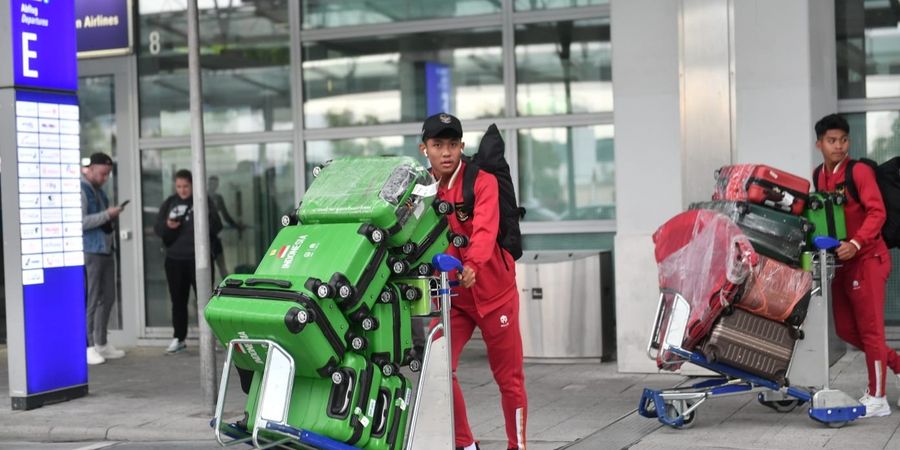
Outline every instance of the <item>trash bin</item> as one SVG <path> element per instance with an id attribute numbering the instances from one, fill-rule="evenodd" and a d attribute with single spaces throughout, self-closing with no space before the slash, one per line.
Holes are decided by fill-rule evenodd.
<path id="1" fill-rule="evenodd" d="M 520 291 L 520 320 L 525 361 L 551 363 L 566 363 L 613 360 L 615 353 L 615 300 L 614 296 L 611 251 L 599 252 L 543 251 L 539 252 L 526 252 L 517 263 L 517 284 Z"/>

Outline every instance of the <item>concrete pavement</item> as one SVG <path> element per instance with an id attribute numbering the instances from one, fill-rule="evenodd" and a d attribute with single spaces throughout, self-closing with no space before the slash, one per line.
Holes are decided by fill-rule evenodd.
<path id="1" fill-rule="evenodd" d="M 669 387 L 684 381 L 684 377 L 670 374 L 618 374 L 615 363 L 562 365 L 528 364 L 526 368 L 529 397 L 528 434 L 530 450 L 569 449 L 687 449 L 692 448 L 749 449 L 753 448 L 786 449 L 826 448 L 900 449 L 900 410 L 888 417 L 858 421 L 840 429 L 830 429 L 809 420 L 804 407 L 783 415 L 759 405 L 751 394 L 710 400 L 698 410 L 695 427 L 678 431 L 660 425 L 656 420 L 640 417 L 635 411 L 643 387 Z M 163 355 L 163 348 L 147 347 L 128 349 L 128 357 L 90 368 L 90 396 L 29 411 L 11 411 L 9 405 L 5 346 L 0 348 L 0 442 L 80 442 L 75 448 L 87 442 L 118 441 L 153 441 L 208 442 L 211 449 L 216 446 L 200 391 L 199 360 L 195 345 L 179 355 Z M 483 450 L 506 449 L 505 434 L 499 406 L 499 394 L 488 369 L 486 355 L 480 341 L 472 341 L 462 357 L 459 372 L 476 437 L 481 440 Z M 832 370 L 834 386 L 856 397 L 865 386 L 864 356 L 852 350 Z M 232 418 L 244 410 L 236 380 L 226 410 Z M 893 404 L 898 399 L 898 387 L 890 382 L 888 392 Z"/>

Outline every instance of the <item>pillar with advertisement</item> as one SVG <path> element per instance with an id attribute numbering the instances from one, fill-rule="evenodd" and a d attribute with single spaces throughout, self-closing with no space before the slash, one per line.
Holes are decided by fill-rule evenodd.
<path id="1" fill-rule="evenodd" d="M 2 206 L 10 396 L 13 410 L 29 409 L 86 395 L 88 391 L 86 356 L 85 300 L 81 216 L 79 111 L 77 99 L 77 69 L 74 4 L 72 0 L 0 0 L 0 184 L 3 195 Z"/>

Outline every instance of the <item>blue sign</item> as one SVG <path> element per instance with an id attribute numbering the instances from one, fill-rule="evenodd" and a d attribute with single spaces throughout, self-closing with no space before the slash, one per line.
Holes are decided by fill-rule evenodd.
<path id="1" fill-rule="evenodd" d="M 132 44 L 131 35 L 131 0 L 75 0 L 75 26 L 77 38 L 78 57 L 105 56 L 130 53 Z"/>
<path id="2" fill-rule="evenodd" d="M 77 64 L 74 19 L 74 6 L 72 0 L 10 0 L 10 9 L 13 55 L 14 84 L 18 87 L 75 91 L 77 87 Z"/>
<path id="3" fill-rule="evenodd" d="M 425 62 L 426 102 L 427 116 L 429 116 L 443 112 L 452 113 L 450 100 L 452 91 L 451 72 L 450 68 L 444 64 L 433 62 Z"/>
<path id="4" fill-rule="evenodd" d="M 25 356 L 27 393 L 33 395 L 87 384 L 84 259 L 81 214 L 79 111 L 77 97 L 73 94 L 27 91 L 16 91 L 16 153 L 18 169 L 21 264 L 23 299 Z"/>

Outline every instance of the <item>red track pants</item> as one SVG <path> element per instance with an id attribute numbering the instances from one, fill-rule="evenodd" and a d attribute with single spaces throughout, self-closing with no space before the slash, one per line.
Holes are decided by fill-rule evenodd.
<path id="1" fill-rule="evenodd" d="M 518 292 L 512 289 L 510 301 L 481 318 L 476 311 L 470 293 L 461 289 L 460 295 L 456 297 L 450 314 L 451 338 L 451 360 L 453 372 L 453 397 L 455 432 L 455 446 L 464 447 L 472 444 L 474 440 L 467 418 L 465 402 L 456 375 L 460 354 L 471 337 L 476 326 L 481 329 L 487 352 L 489 364 L 501 395 L 501 405 L 504 416 L 509 448 L 525 449 L 525 435 L 527 416 L 527 399 L 524 376 L 522 341 L 519 323 L 519 311 Z"/>
<path id="2" fill-rule="evenodd" d="M 832 284 L 832 306 L 837 335 L 865 353 L 868 373 L 868 394 L 882 398 L 885 394 L 886 367 L 890 367 L 896 373 L 900 372 L 900 356 L 886 344 L 884 320 L 885 285 L 891 270 L 891 261 L 889 253 L 880 253 L 867 256 L 860 260 L 851 262 L 838 269 Z"/>

